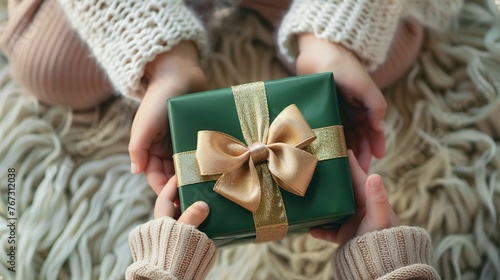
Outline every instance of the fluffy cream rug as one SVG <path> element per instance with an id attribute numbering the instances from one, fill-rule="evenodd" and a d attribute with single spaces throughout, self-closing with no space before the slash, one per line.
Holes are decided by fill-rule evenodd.
<path id="1" fill-rule="evenodd" d="M 408 75 L 385 92 L 389 105 L 386 126 L 388 152 L 385 158 L 374 163 L 372 171 L 382 174 L 390 192 L 392 202 L 403 223 L 425 227 L 433 236 L 435 257 L 434 264 L 444 279 L 500 279 L 500 225 L 498 221 L 500 205 L 500 100 L 500 7 L 492 0 L 474 1 L 467 1 L 461 17 L 447 36 L 428 35 L 423 53 Z M 7 63 L 2 59 L 0 70 L 0 180 L 1 199 L 0 210 L 0 275 L 7 279 L 122 279 L 125 269 L 131 261 L 127 240 L 128 232 L 135 226 L 151 218 L 154 196 L 143 176 L 130 175 L 127 148 L 130 126 L 136 106 L 120 98 L 92 111 L 76 113 L 64 106 L 47 107 L 26 96 L 16 83 L 10 80 Z M 331 274 L 329 262 L 334 246 L 303 235 L 268 244 L 239 246 L 219 250 L 217 265 L 208 276 L 212 279 L 329 279 Z M 232 23 L 219 26 L 214 33 L 213 43 L 216 51 L 205 66 L 211 88 L 252 81 L 274 79 L 290 75 L 275 57 L 273 34 L 251 13 L 239 12 L 224 20 Z M 17 252 L 16 274 L 9 272 L 7 261 L 9 231 L 7 227 L 7 168 L 16 168 Z"/>

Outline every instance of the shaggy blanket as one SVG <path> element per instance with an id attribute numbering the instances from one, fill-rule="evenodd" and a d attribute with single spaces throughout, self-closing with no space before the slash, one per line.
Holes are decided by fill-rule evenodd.
<path id="1" fill-rule="evenodd" d="M 423 226 L 433 237 L 434 265 L 444 279 L 500 279 L 500 150 L 500 2 L 496 0 L 469 0 L 450 32 L 445 35 L 427 34 L 423 51 L 409 73 L 384 93 L 389 105 L 386 121 L 387 153 L 386 158 L 374 162 L 371 171 L 382 175 L 390 194 L 390 199 L 403 224 Z M 151 219 L 155 195 L 150 189 L 144 177 L 130 174 L 127 148 L 130 128 L 136 105 L 118 97 L 93 111 L 77 112 L 62 106 L 45 106 L 27 95 L 9 76 L 8 63 L 2 58 L 0 66 L 0 275 L 5 279 L 122 279 L 126 268 L 132 260 L 127 241 L 128 233 L 137 225 Z M 204 66 L 211 89 L 252 81 L 275 79 L 291 75 L 277 58 L 272 31 L 258 17 L 247 11 L 221 11 L 213 31 L 214 52 Z M 330 258 L 336 246 L 300 234 L 281 241 L 257 245 L 253 244 L 219 249 L 216 265 L 209 275 L 209 279 L 330 279 L 331 273 Z M 16 274 L 8 270 L 10 231 L 8 227 L 7 188 L 10 168 L 15 169 L 16 265 Z"/>

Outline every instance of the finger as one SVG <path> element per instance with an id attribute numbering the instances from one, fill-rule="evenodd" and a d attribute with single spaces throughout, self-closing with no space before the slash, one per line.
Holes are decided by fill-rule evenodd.
<path id="1" fill-rule="evenodd" d="M 387 192 L 381 178 L 378 174 L 371 174 L 367 179 L 365 188 L 366 196 L 366 214 L 365 219 L 367 224 L 369 224 L 371 228 L 370 231 L 383 229 L 387 228 L 391 226 L 391 220 L 392 208 L 389 202 Z"/>
<path id="2" fill-rule="evenodd" d="M 338 243 L 338 230 L 328 229 L 316 228 L 312 228 L 310 231 L 311 236 L 315 238 L 330 242 L 337 243 Z"/>
<path id="3" fill-rule="evenodd" d="M 364 107 L 368 109 L 368 117 L 370 121 L 373 130 L 378 131 L 383 131 L 384 127 L 384 121 L 387 105 L 385 98 L 382 93 L 368 75 L 365 83 L 363 86 L 364 92 L 358 90 L 354 93 L 357 95 L 357 99 L 363 102 Z"/>
<path id="4" fill-rule="evenodd" d="M 385 154 L 386 147 L 385 142 L 385 137 L 384 130 L 380 131 L 376 131 L 371 128 L 366 126 L 365 129 L 367 131 L 368 137 L 370 144 L 371 150 L 373 154 L 376 158 L 382 158 Z"/>
<path id="5" fill-rule="evenodd" d="M 371 129 L 374 131 L 373 136 L 375 137 L 370 137 L 374 144 L 373 147 L 373 154 L 378 158 L 384 157 L 385 152 L 385 140 L 384 131 L 385 125 L 384 121 L 387 108 L 387 104 L 384 97 L 378 88 L 374 84 L 374 88 L 371 94 L 368 95 L 364 101 L 365 108 L 368 108 L 368 119 L 371 125 Z"/>
<path id="6" fill-rule="evenodd" d="M 387 108 L 386 100 L 381 92 L 370 78 L 366 77 L 362 82 L 356 83 L 353 81 L 349 83 L 350 87 L 342 86 L 340 87 L 343 88 L 346 101 L 353 106 L 358 105 L 360 101 L 365 109 L 366 107 L 369 126 L 369 129 L 374 133 L 369 134 L 372 145 L 372 153 L 378 158 L 384 157 L 385 151 L 385 138 L 384 133 L 385 123 L 384 121 Z"/>
<path id="7" fill-rule="evenodd" d="M 176 176 L 173 176 L 162 189 L 156 201 L 155 205 L 154 214 L 154 219 L 167 216 L 170 217 L 174 217 L 176 210 L 173 202 L 177 196 L 177 180 Z"/>
<path id="8" fill-rule="evenodd" d="M 368 137 L 363 127 L 359 127 L 355 129 L 355 131 L 358 143 L 358 153 L 356 154 L 358 161 L 359 164 L 366 174 L 368 172 L 371 162 L 372 158 L 372 154 L 370 142 Z"/>
<path id="9" fill-rule="evenodd" d="M 196 202 L 185 210 L 181 215 L 178 221 L 185 224 L 191 225 L 195 227 L 198 227 L 207 217 L 209 213 L 209 205 L 202 201 L 197 201 L 199 202 Z"/>
<path id="10" fill-rule="evenodd" d="M 159 86 L 150 86 L 143 99 L 140 105 L 133 122 L 131 132 L 131 137 L 128 148 L 131 159 L 131 172 L 137 174 L 143 171 L 147 165 L 149 157 L 149 150 L 155 141 L 162 141 L 165 135 L 159 134 L 160 130 L 167 127 L 166 106 L 166 92 L 169 90 Z"/>
<path id="11" fill-rule="evenodd" d="M 350 128 L 344 127 L 344 131 L 346 139 L 346 142 L 348 149 L 353 150 L 351 151 L 355 154 L 358 154 L 358 140 L 356 136 L 354 131 L 355 129 L 354 128 Z"/>
<path id="12" fill-rule="evenodd" d="M 171 160 L 162 159 L 154 156 L 151 156 L 144 172 L 146 176 L 148 182 L 151 187 L 155 192 L 158 195 L 167 182 L 174 174 L 173 168 L 173 164 Z"/>
<path id="13" fill-rule="evenodd" d="M 348 156 L 350 169 L 353 182 L 354 192 L 356 203 L 359 208 L 365 205 L 366 198 L 365 193 L 365 185 L 367 176 L 359 164 L 351 150 L 348 150 Z"/>

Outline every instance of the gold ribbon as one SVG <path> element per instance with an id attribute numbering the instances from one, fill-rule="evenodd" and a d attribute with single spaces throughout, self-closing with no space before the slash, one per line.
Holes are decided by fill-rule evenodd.
<path id="1" fill-rule="evenodd" d="M 253 143 L 249 147 L 237 139 L 221 132 L 209 131 L 198 131 L 198 143 L 196 151 L 196 157 L 201 175 L 204 176 L 218 174 L 222 174 L 214 186 L 214 191 L 252 212 L 257 212 L 261 197 L 261 185 L 255 166 L 266 161 L 269 170 L 273 178 L 281 188 L 296 195 L 304 196 L 313 174 L 317 163 L 316 157 L 302 149 L 306 147 L 317 138 L 302 115 L 296 105 L 290 105 L 281 112 L 269 127 L 267 141 Z"/>
<path id="2" fill-rule="evenodd" d="M 310 146 L 305 149 L 308 152 L 316 156 L 318 161 L 322 161 L 337 158 L 346 157 L 346 149 L 343 128 L 341 125 L 335 125 L 321 128 L 312 129 L 317 138 Z M 173 159 L 174 160 L 175 174 L 177 175 L 179 187 L 205 182 L 218 180 L 221 174 L 206 176 L 201 175 L 195 156 L 196 150 L 184 152 L 174 154 Z"/>
<path id="3" fill-rule="evenodd" d="M 317 161 L 347 156 L 342 125 L 311 129 L 296 106 L 292 105 L 284 109 L 269 127 L 269 115 L 265 87 L 263 81 L 232 87 L 232 89 L 242 133 L 247 145 L 229 135 L 220 132 L 199 131 L 197 150 L 174 154 L 174 165 L 180 186 L 218 179 L 213 190 L 252 212 L 256 230 L 256 243 L 285 238 L 288 228 L 288 222 L 279 186 L 292 193 L 303 196 L 311 180 Z"/>

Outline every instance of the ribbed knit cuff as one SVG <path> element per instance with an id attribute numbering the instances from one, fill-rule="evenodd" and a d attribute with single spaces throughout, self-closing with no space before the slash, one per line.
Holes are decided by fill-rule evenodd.
<path id="1" fill-rule="evenodd" d="M 207 36 L 204 27 L 191 10 L 186 7 L 183 0 L 166 0 L 146 1 L 138 0 L 116 1 L 100 0 L 88 1 L 58 0 L 66 13 L 69 21 L 88 45 L 99 63 L 105 70 L 114 86 L 120 93 L 137 100 L 142 98 L 147 87 L 143 79 L 146 64 L 151 61 L 159 54 L 169 50 L 183 40 L 192 41 L 197 45 L 201 58 L 205 57 L 208 50 Z"/>
<path id="2" fill-rule="evenodd" d="M 126 269 L 126 279 L 170 279 L 173 277 L 176 279 L 204 279 L 215 262 L 216 248 L 212 241 L 203 233 L 191 226 L 176 222 L 175 220 L 167 217 L 156 219 L 144 224 L 138 226 L 130 233 L 129 238 L 134 263 Z"/>
<path id="3" fill-rule="evenodd" d="M 337 250 L 334 255 L 333 262 L 334 270 L 338 279 L 377 279 L 387 274 L 396 272 L 401 273 L 398 269 L 405 270 L 407 266 L 416 265 L 421 265 L 428 270 L 434 270 L 430 266 L 432 254 L 432 248 L 430 236 L 425 230 L 417 227 L 400 226 L 370 233 L 355 238 Z"/>
<path id="4" fill-rule="evenodd" d="M 367 70 L 372 71 L 384 61 L 398 23 L 402 9 L 402 5 L 399 0 L 295 0 L 281 25 L 278 35 L 278 43 L 281 53 L 291 61 L 295 61 L 298 54 L 298 47 L 295 35 L 302 33 L 314 33 L 316 37 L 340 44 L 356 53 Z"/>

